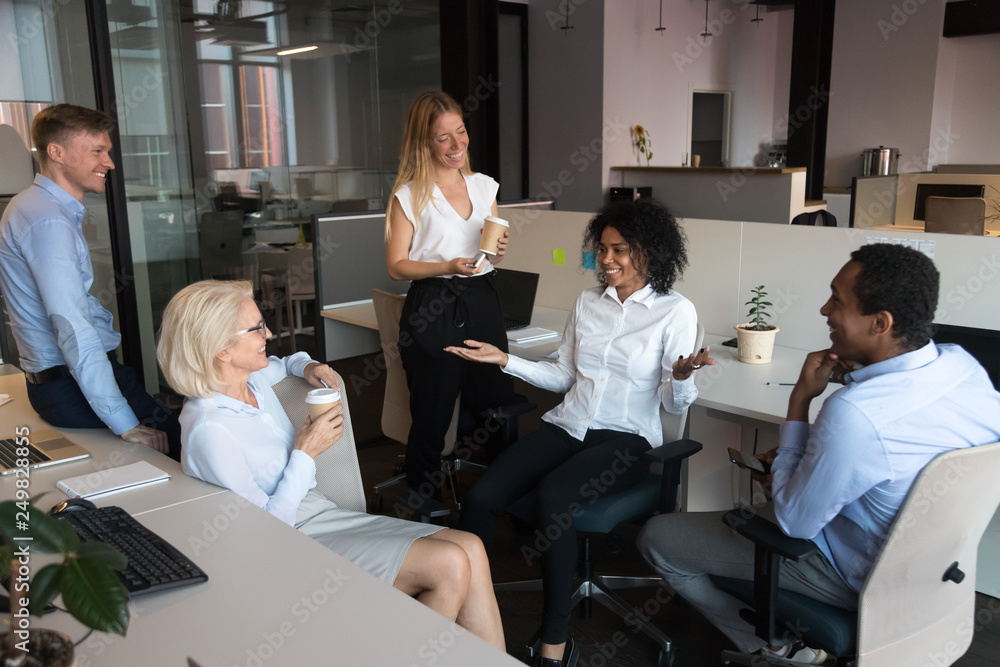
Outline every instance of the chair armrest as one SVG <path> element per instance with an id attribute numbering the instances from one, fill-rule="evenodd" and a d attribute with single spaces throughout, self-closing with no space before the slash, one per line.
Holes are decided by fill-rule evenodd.
<path id="1" fill-rule="evenodd" d="M 661 513 L 670 513 L 676 510 L 678 489 L 680 484 L 680 476 L 683 460 L 699 451 L 703 448 L 702 443 L 688 439 L 682 439 L 648 450 L 645 454 L 648 459 L 662 464 L 663 468 L 660 480 L 660 486 L 658 508 Z"/>
<path id="2" fill-rule="evenodd" d="M 790 537 L 784 534 L 779 526 L 753 512 L 751 507 L 727 512 L 723 517 L 723 522 L 754 543 L 769 552 L 775 553 L 786 559 L 794 561 L 802 561 L 818 553 L 819 549 L 811 540 Z"/>
<path id="3" fill-rule="evenodd" d="M 528 413 L 534 410 L 538 407 L 535 403 L 528 401 L 503 405 L 491 411 L 490 416 L 496 419 L 504 419 Z"/>
<path id="4" fill-rule="evenodd" d="M 689 439 L 681 439 L 649 450 L 645 453 L 646 457 L 652 460 L 666 464 L 682 460 L 700 451 L 703 447 L 702 443 Z"/>

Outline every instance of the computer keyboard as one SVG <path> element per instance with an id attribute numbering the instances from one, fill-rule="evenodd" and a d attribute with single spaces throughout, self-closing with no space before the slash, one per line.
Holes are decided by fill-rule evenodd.
<path id="1" fill-rule="evenodd" d="M 207 575 L 186 556 L 166 541 L 145 527 L 120 507 L 113 506 L 63 512 L 56 517 L 66 521 L 74 528 L 82 541 L 100 541 L 115 546 L 127 557 L 128 563 L 125 569 L 116 573 L 131 595 L 150 593 L 186 585 L 208 581 Z"/>

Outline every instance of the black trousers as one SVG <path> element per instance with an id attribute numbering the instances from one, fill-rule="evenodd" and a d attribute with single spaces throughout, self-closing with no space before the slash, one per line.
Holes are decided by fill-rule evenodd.
<path id="1" fill-rule="evenodd" d="M 74 378 L 66 370 L 62 377 L 43 384 L 26 383 L 29 401 L 35 411 L 47 422 L 55 427 L 76 428 L 108 428 L 94 411 Z M 132 368 L 121 365 L 111 353 L 109 357 L 116 381 L 123 396 L 142 425 L 165 432 L 169 442 L 169 457 L 180 461 L 180 428 L 178 420 L 179 415 L 161 404 L 148 394 L 139 382 Z"/>
<path id="2" fill-rule="evenodd" d="M 578 547 L 574 519 L 586 505 L 606 496 L 621 492 L 641 482 L 650 467 L 642 454 L 651 447 L 643 436 L 610 430 L 589 430 L 581 442 L 561 428 L 544 421 L 539 429 L 513 444 L 495 460 L 467 494 L 459 527 L 480 537 L 488 551 L 492 548 L 497 513 L 529 493 L 534 496 L 536 531 L 530 545 L 521 548 L 521 553 L 530 562 L 540 560 L 544 587 L 541 641 L 548 644 L 559 644 L 567 640 L 570 609 Z"/>
<path id="3" fill-rule="evenodd" d="M 491 343 L 506 352 L 508 348 L 499 299 L 492 274 L 470 278 L 432 278 L 412 282 L 406 297 L 400 323 L 399 349 L 409 388 L 412 423 L 406 448 L 405 465 L 408 487 L 424 496 L 437 495 L 441 486 L 440 458 L 456 400 L 461 393 L 462 408 L 477 414 L 488 408 L 511 403 L 514 383 L 497 366 L 466 361 L 442 349 L 448 345 L 463 345 L 465 339 Z"/>

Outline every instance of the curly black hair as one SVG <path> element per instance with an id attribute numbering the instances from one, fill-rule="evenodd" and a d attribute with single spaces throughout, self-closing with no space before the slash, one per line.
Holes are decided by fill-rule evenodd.
<path id="1" fill-rule="evenodd" d="M 893 337 L 902 339 L 904 349 L 911 350 L 926 345 L 932 334 L 933 320 L 937 305 L 939 288 L 939 273 L 931 260 L 921 252 L 908 247 L 890 244 L 869 244 L 851 253 L 851 259 L 861 264 L 861 270 L 856 279 L 854 288 L 863 316 L 887 310 L 893 316 Z"/>
<path id="2" fill-rule="evenodd" d="M 639 199 L 632 201 L 612 203 L 603 207 L 589 223 L 584 236 L 583 251 L 592 253 L 597 256 L 602 234 L 606 227 L 611 227 L 618 231 L 630 246 L 630 257 L 639 273 L 645 273 L 647 282 L 657 293 L 666 294 L 681 276 L 688 263 L 686 249 L 686 239 L 675 218 L 664 205 L 649 199 Z M 598 279 L 602 285 L 607 286 L 603 273 L 598 269 Z"/>

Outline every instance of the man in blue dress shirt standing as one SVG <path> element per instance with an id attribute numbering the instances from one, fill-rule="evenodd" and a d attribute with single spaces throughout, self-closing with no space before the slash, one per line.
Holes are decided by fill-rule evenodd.
<path id="1" fill-rule="evenodd" d="M 113 317 L 89 291 L 94 278 L 88 246 L 81 229 L 87 211 L 82 202 L 87 193 L 104 194 L 107 174 L 115 166 L 110 156 L 113 119 L 100 111 L 62 103 L 42 110 L 33 121 L 32 136 L 41 170 L 30 187 L 12 199 L 0 221 L 0 288 L 5 296 L 14 336 L 26 378 L 29 402 L 42 418 L 57 427 L 98 428 L 106 426 L 126 442 L 145 445 L 179 459 L 179 428 L 176 415 L 147 395 L 131 369 L 118 363 L 115 353 L 122 336 L 112 328 Z"/>
<path id="2" fill-rule="evenodd" d="M 1000 397 L 980 363 L 956 345 L 937 345 L 930 338 L 938 297 L 939 275 L 931 260 L 919 252 L 899 245 L 873 244 L 857 249 L 831 283 L 831 295 L 820 311 L 829 325 L 831 347 L 808 355 L 792 392 L 777 449 L 757 456 L 770 465 L 774 517 L 786 535 L 813 540 L 822 554 L 799 563 L 783 562 L 781 587 L 845 609 L 857 609 L 858 594 L 877 557 L 902 502 L 922 468 L 939 452 L 1000 441 Z M 826 653 L 790 644 L 780 647 L 768 646 L 738 614 L 744 604 L 713 586 L 708 574 L 753 580 L 754 545 L 724 525 L 719 512 L 662 515 L 649 521 L 640 537 L 640 550 L 666 581 L 744 651 L 773 655 L 807 664 L 823 663 Z M 845 384 L 825 400 L 813 426 L 808 423 L 810 402 L 824 392 L 831 377 Z"/>

